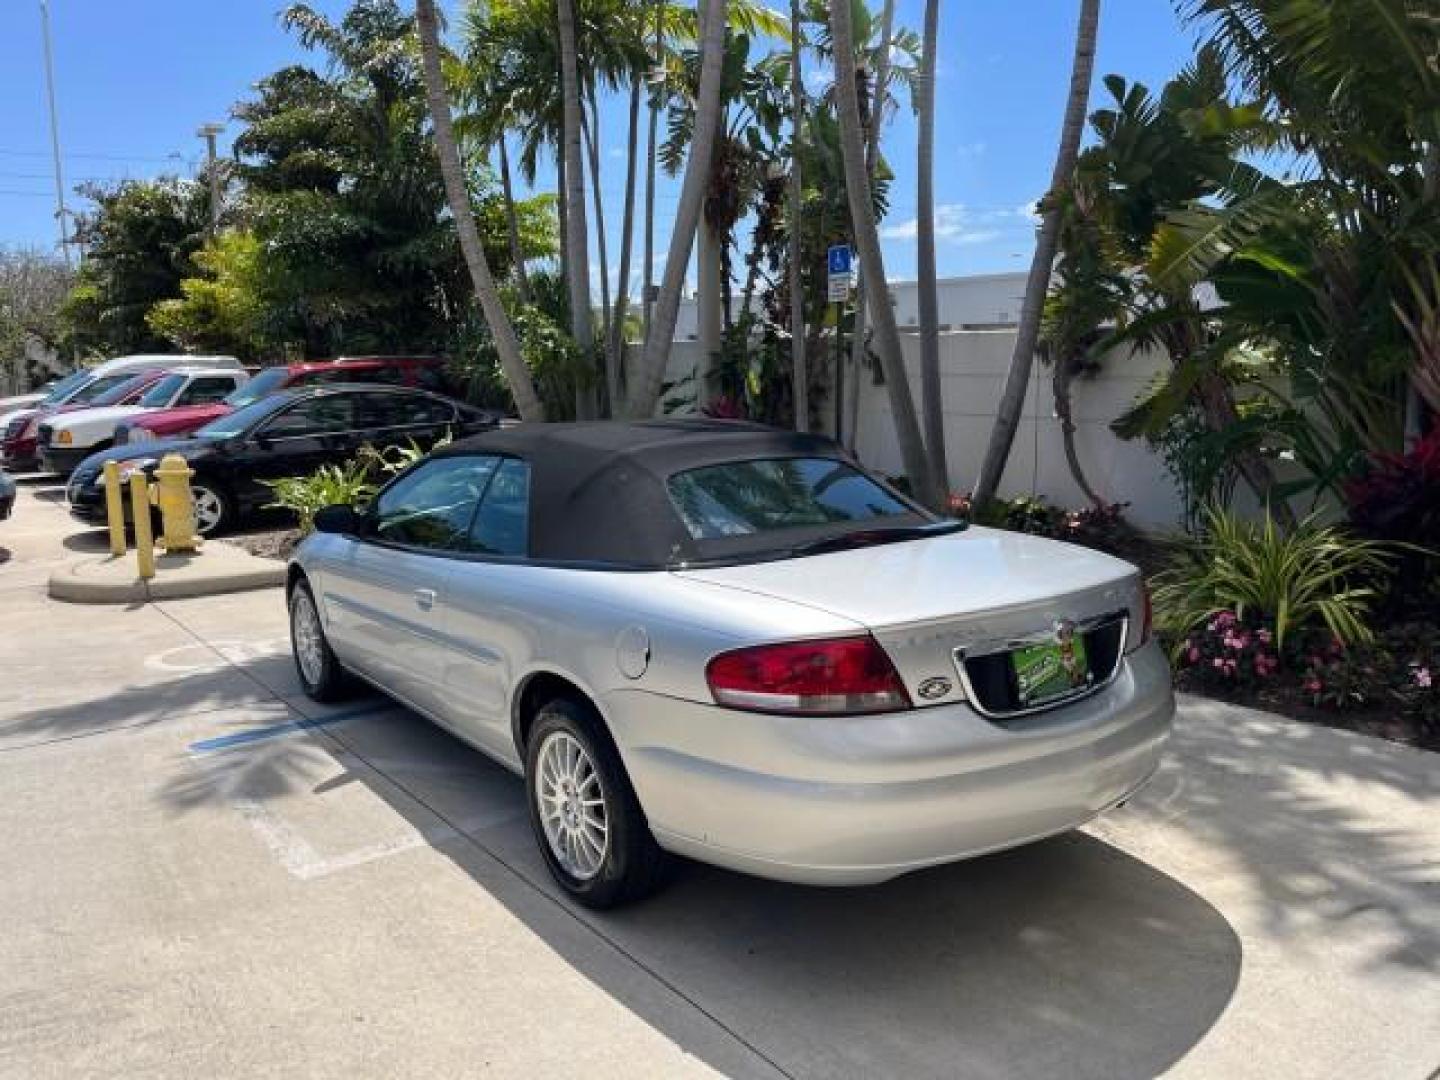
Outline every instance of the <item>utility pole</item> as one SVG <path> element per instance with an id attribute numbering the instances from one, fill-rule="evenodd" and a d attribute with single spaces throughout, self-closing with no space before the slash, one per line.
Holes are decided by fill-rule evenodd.
<path id="1" fill-rule="evenodd" d="M 221 196 L 220 179 L 217 167 L 216 138 L 224 129 L 224 124 L 211 122 L 203 124 L 196 132 L 197 136 L 205 139 L 207 150 L 207 169 L 210 191 L 210 212 L 211 226 L 210 233 L 212 238 L 218 234 L 221 204 Z"/>
<path id="2" fill-rule="evenodd" d="M 56 195 L 56 218 L 60 235 L 60 247 L 67 266 L 71 264 L 64 200 L 64 187 L 58 129 L 58 121 L 54 88 L 53 63 L 48 0 L 39 0 L 41 19 L 45 73 Z"/>

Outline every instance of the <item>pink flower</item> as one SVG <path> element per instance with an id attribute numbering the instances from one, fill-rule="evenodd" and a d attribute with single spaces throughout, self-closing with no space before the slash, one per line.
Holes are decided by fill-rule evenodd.
<path id="1" fill-rule="evenodd" d="M 1272 632 L 1264 628 L 1257 630 L 1257 638 L 1260 644 L 1267 646 L 1272 642 Z"/>
<path id="2" fill-rule="evenodd" d="M 1217 657 L 1212 662 L 1213 667 L 1218 670 L 1223 670 L 1226 661 Z"/>
<path id="3" fill-rule="evenodd" d="M 1413 680 L 1416 685 L 1423 689 L 1430 689 L 1433 685 L 1433 677 L 1429 667 L 1419 667 L 1413 673 Z"/>
<path id="4" fill-rule="evenodd" d="M 1304 683 L 1303 688 L 1307 693 L 1317 694 L 1323 689 L 1323 685 L 1319 679 L 1312 677 Z"/>
<path id="5" fill-rule="evenodd" d="M 1187 655 L 1188 662 L 1193 665 L 1199 662 L 1201 655 L 1200 649 L 1193 646 L 1189 648 Z"/>

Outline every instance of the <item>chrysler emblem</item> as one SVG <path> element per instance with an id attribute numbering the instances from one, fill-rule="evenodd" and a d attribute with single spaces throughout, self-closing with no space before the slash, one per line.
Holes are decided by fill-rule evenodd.
<path id="1" fill-rule="evenodd" d="M 937 700 L 950 693 L 952 686 L 950 681 L 942 677 L 935 677 L 924 680 L 916 689 L 919 696 L 926 700 Z"/>

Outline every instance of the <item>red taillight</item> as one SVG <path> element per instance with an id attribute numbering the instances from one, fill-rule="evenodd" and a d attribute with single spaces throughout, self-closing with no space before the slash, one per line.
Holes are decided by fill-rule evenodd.
<path id="1" fill-rule="evenodd" d="M 871 636 L 866 636 L 757 646 L 720 654 L 710 661 L 705 672 L 712 693 L 718 704 L 748 710 L 791 714 L 830 715 L 883 712 L 909 708 L 911 701 L 887 654 Z"/>

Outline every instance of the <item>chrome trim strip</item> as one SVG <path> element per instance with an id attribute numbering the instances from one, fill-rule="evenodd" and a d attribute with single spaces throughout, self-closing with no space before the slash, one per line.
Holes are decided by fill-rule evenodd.
<path id="1" fill-rule="evenodd" d="M 1116 651 L 1116 658 L 1111 670 L 1104 678 L 1071 694 L 1052 698 L 1043 703 L 1026 708 L 1010 711 L 992 711 L 984 706 L 975 692 L 966 665 L 967 659 L 976 659 L 1007 653 L 1029 645 L 1054 643 L 1054 631 L 1039 633 L 1022 638 L 1009 639 L 1003 646 L 989 647 L 997 643 L 985 643 L 984 651 L 963 647 L 953 650 L 952 654 L 965 695 L 966 702 L 984 717 L 994 720 L 1007 720 L 1034 714 L 1083 700 L 1103 690 L 1114 681 L 1125 658 L 1130 618 L 1127 610 L 1076 622 L 1076 633 L 1089 633 L 1118 620 L 1121 630 L 1120 641 Z"/>

